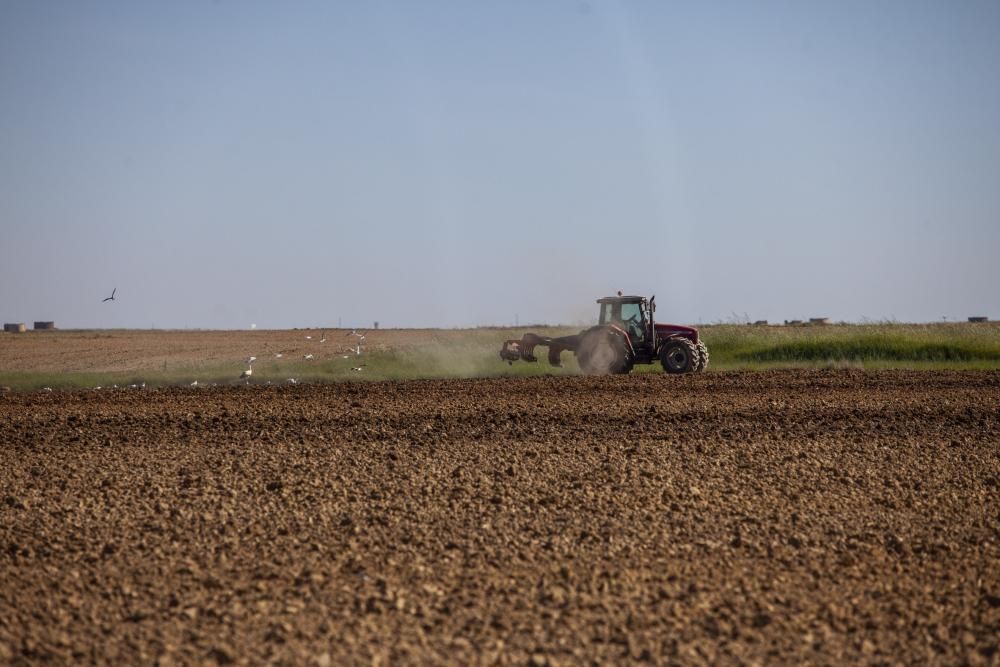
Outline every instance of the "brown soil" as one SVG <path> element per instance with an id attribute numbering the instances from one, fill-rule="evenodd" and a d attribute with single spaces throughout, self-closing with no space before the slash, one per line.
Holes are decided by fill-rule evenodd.
<path id="1" fill-rule="evenodd" d="M 786 371 L 689 376 L 563 377 L 144 391 L 0 393 L 0 663 L 261 663 L 310 664 L 664 662 L 998 664 L 1000 627 L 1000 373 Z"/>

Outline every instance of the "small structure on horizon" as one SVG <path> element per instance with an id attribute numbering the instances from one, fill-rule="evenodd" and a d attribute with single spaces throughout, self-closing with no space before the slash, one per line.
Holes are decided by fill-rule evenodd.
<path id="1" fill-rule="evenodd" d="M 817 317 L 809 319 L 809 325 L 827 325 L 830 323 L 829 318 L 825 317 Z"/>
<path id="2" fill-rule="evenodd" d="M 26 331 L 26 325 L 23 323 L 5 323 L 3 326 L 4 332 L 17 333 L 22 333 Z"/>
<path id="3" fill-rule="evenodd" d="M 988 322 L 989 318 L 986 316 L 970 316 L 967 320 L 971 323 L 981 323 Z"/>
<path id="4" fill-rule="evenodd" d="M 758 320 L 753 322 L 754 327 L 755 326 L 767 326 L 768 324 L 768 320 Z"/>
<path id="5" fill-rule="evenodd" d="M 53 330 L 56 328 L 54 321 L 35 321 L 33 326 L 34 330 Z"/>

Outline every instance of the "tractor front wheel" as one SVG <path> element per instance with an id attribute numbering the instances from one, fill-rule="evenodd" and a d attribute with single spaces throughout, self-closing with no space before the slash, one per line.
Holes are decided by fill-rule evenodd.
<path id="1" fill-rule="evenodd" d="M 696 346 L 687 339 L 678 337 L 670 339 L 662 345 L 659 355 L 664 371 L 670 374 L 681 374 L 693 372 L 697 369 L 700 355 Z"/>

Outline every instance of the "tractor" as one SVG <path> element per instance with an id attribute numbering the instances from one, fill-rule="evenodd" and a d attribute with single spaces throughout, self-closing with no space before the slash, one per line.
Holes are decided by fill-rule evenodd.
<path id="1" fill-rule="evenodd" d="M 555 367 L 561 367 L 561 353 L 567 351 L 574 352 L 582 372 L 592 375 L 629 373 L 635 364 L 650 364 L 660 360 L 665 373 L 678 374 L 704 371 L 709 361 L 708 350 L 695 328 L 654 322 L 655 297 L 623 296 L 620 291 L 617 296 L 597 299 L 600 308 L 598 324 L 575 335 L 559 337 L 548 337 L 526 332 L 522 338 L 504 341 L 499 357 L 511 364 L 518 360 L 538 362 L 533 350 L 539 346 L 548 346 L 548 362 Z"/>

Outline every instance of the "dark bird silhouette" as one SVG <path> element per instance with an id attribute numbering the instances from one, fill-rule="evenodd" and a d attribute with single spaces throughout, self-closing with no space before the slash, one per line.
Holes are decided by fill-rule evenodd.
<path id="1" fill-rule="evenodd" d="M 114 288 L 111 296 L 107 297 L 102 300 L 102 303 L 111 300 L 109 301 L 114 301 L 115 299 L 116 288 Z"/>

